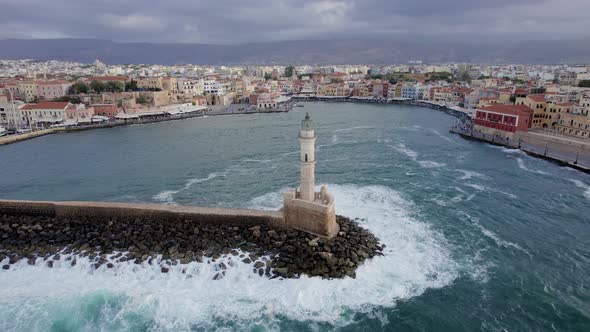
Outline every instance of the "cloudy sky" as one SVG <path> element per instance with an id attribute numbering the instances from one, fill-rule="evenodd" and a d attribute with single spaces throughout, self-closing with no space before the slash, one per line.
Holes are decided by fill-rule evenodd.
<path id="1" fill-rule="evenodd" d="M 588 37 L 590 33 L 590 0 L 219 0 L 36 0 L 0 0 L 0 38 L 98 38 L 119 41 L 144 42 L 191 42 L 229 44 L 247 42 L 357 37 L 392 38 L 417 35 L 441 38 L 469 38 L 547 39 Z"/>

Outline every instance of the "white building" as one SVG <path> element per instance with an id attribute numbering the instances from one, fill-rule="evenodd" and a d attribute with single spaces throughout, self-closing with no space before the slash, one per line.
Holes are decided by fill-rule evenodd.
<path id="1" fill-rule="evenodd" d="M 179 93 L 182 93 L 194 96 L 202 95 L 204 92 L 204 80 L 200 79 L 180 78 L 177 81 L 178 89 Z"/>
<path id="2" fill-rule="evenodd" d="M 47 127 L 53 124 L 64 122 L 66 117 L 66 109 L 70 104 L 67 102 L 43 102 L 36 104 L 27 104 L 20 109 L 21 113 L 25 119 L 25 121 L 32 125 Z"/>

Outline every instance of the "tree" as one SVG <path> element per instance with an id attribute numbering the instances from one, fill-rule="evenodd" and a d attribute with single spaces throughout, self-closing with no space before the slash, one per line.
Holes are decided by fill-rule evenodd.
<path id="1" fill-rule="evenodd" d="M 265 73 L 264 75 L 264 79 L 266 80 L 270 80 L 272 77 L 273 76 L 269 73 Z"/>
<path id="2" fill-rule="evenodd" d="M 524 80 L 520 79 L 513 79 L 513 81 L 512 79 L 513 83 L 521 85 L 527 83 Z"/>
<path id="3" fill-rule="evenodd" d="M 139 104 L 147 104 L 148 102 L 147 98 L 145 96 L 141 95 L 136 98 L 136 102 Z"/>
<path id="4" fill-rule="evenodd" d="M 90 84 L 90 89 L 95 92 L 98 93 L 104 92 L 106 89 L 106 85 L 103 83 L 99 81 L 92 81 Z"/>
<path id="5" fill-rule="evenodd" d="M 578 87 L 590 87 L 590 80 L 582 80 L 578 83 Z"/>
<path id="6" fill-rule="evenodd" d="M 138 91 L 137 82 L 138 81 L 132 80 L 128 82 L 126 82 L 125 87 L 125 91 Z"/>
<path id="7" fill-rule="evenodd" d="M 461 81 L 470 82 L 471 78 L 469 74 L 470 73 L 465 72 L 463 73 L 461 73 L 459 78 L 460 80 Z"/>
<path id="8" fill-rule="evenodd" d="M 88 93 L 89 89 L 88 85 L 84 82 L 78 81 L 79 82 L 75 82 L 70 88 L 69 87 L 68 94 L 73 94 Z"/>
<path id="9" fill-rule="evenodd" d="M 284 76 L 287 77 L 292 77 L 294 72 L 294 67 L 290 65 L 291 66 L 287 66 L 284 71 Z"/>
<path id="10" fill-rule="evenodd" d="M 63 97 L 55 98 L 54 101 L 61 102 L 68 102 L 74 104 L 78 104 L 82 103 L 80 97 L 76 96 L 61 96 Z"/>
<path id="11" fill-rule="evenodd" d="M 105 85 L 105 91 L 110 92 L 123 92 L 124 88 L 124 86 L 122 82 L 114 81 L 108 81 Z"/>

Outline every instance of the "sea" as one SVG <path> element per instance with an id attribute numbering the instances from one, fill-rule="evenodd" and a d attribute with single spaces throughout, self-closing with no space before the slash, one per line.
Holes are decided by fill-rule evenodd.
<path id="1" fill-rule="evenodd" d="M 105 201 L 279 210 L 282 192 L 299 184 L 298 130 L 307 111 L 316 125 L 316 181 L 334 193 L 337 213 L 358 220 L 387 246 L 383 256 L 366 261 L 358 270 L 355 278 L 328 280 L 306 277 L 286 280 L 270 279 L 253 274 L 251 265 L 241 263 L 228 268 L 225 279 L 213 280 L 215 272 L 207 262 L 174 267 L 165 275 L 156 266 L 121 263 L 112 269 L 94 269 L 82 258 L 74 268 L 62 260 L 49 269 L 41 263 L 30 267 L 23 260 L 7 271 L 0 269 L 0 331 L 458 331 L 590 331 L 590 175 L 529 156 L 519 151 L 466 140 L 448 132 L 457 119 L 434 110 L 410 106 L 343 103 L 307 102 L 287 113 L 218 116 L 51 135 L 0 147 L 0 199 Z M 182 269 L 192 271 L 190 278 Z"/>

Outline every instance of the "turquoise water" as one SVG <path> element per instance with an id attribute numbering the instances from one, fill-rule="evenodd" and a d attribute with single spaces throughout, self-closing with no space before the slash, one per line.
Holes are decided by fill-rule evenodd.
<path id="1" fill-rule="evenodd" d="M 590 176 L 513 151 L 460 139 L 447 131 L 457 120 L 433 110 L 403 106 L 323 103 L 309 103 L 289 113 L 213 117 L 48 136 L 0 148 L 0 199 L 92 200 L 279 209 L 282 191 L 298 184 L 297 131 L 305 112 L 309 112 L 318 125 L 316 180 L 334 192 L 338 214 L 367 219 L 362 224 L 373 231 L 387 245 L 386 256 L 373 259 L 358 270 L 356 279 L 330 280 L 303 278 L 295 280 L 270 280 L 251 273 L 251 266 L 241 263 L 230 268 L 225 278 L 214 282 L 212 265 L 194 263 L 162 275 L 156 267 L 122 264 L 111 270 L 92 270 L 87 263 L 71 267 L 61 261 L 54 269 L 22 263 L 8 271 L 0 271 L 0 331 L 222 330 L 280 330 L 515 331 L 590 331 Z"/>

